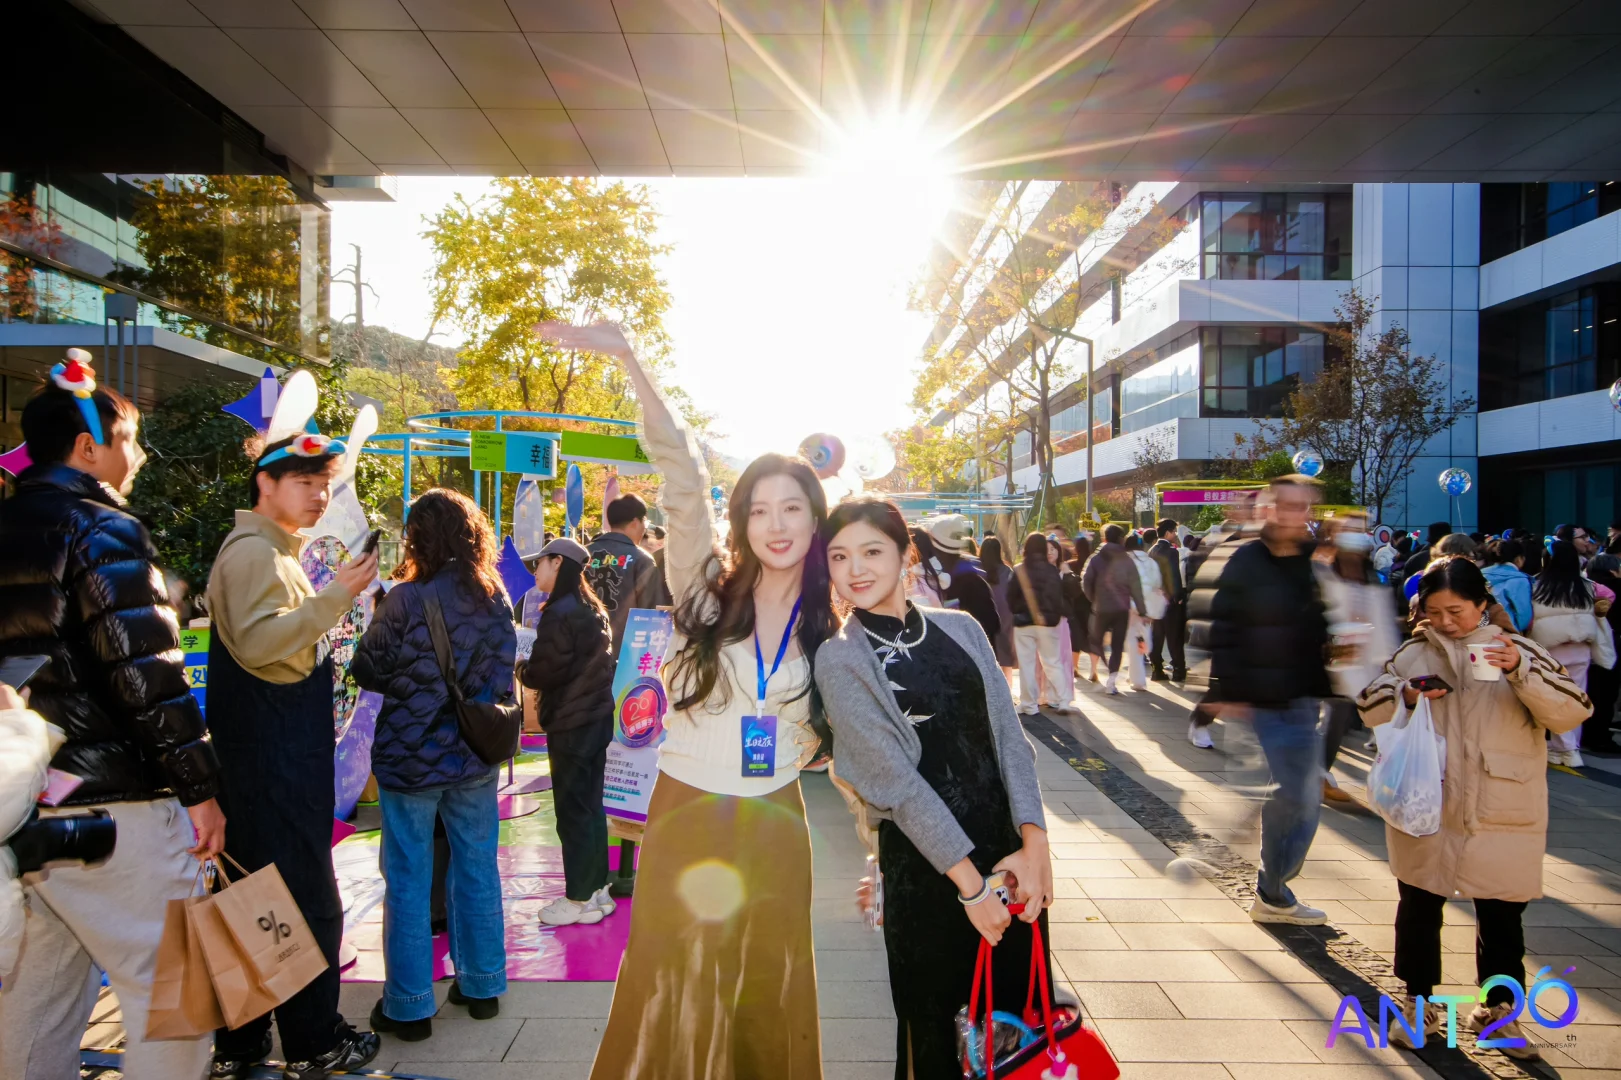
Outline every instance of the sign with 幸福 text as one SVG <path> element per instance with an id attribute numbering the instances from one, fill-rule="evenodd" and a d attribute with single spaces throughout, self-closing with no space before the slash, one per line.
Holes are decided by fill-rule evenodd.
<path id="1" fill-rule="evenodd" d="M 470 459 L 469 463 L 471 470 L 528 474 L 533 478 L 550 479 L 556 477 L 557 435 L 550 433 L 475 431 L 471 433 Z"/>

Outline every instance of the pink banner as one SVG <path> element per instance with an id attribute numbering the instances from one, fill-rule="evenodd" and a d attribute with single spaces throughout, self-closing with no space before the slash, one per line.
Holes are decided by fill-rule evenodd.
<path id="1" fill-rule="evenodd" d="M 1161 495 L 1161 502 L 1166 505 L 1189 504 L 1222 504 L 1241 501 L 1254 494 L 1254 489 L 1176 489 L 1163 491 Z"/>

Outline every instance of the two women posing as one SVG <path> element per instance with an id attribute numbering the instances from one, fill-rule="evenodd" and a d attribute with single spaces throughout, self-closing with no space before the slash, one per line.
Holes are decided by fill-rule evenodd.
<path id="1" fill-rule="evenodd" d="M 648 822 L 628 945 L 593 1078 L 687 1079 L 764 1076 L 821 1077 L 820 1040 L 811 926 L 811 854 L 798 770 L 839 738 L 838 767 L 880 821 L 880 858 L 888 879 L 885 927 L 899 1027 L 897 1076 L 933 1076 L 958 1067 L 952 1018 L 969 990 L 979 934 L 994 941 L 1008 931 L 1009 917 L 983 877 L 999 864 L 1012 872 L 1029 921 L 1050 903 L 1051 876 L 1031 745 L 1024 740 L 989 644 L 972 617 L 907 606 L 899 580 L 909 546 L 904 520 L 881 502 L 842 507 L 830 521 L 820 481 L 802 460 L 767 454 L 746 468 L 730 498 L 727 549 L 720 550 L 709 510 L 709 478 L 700 453 L 615 326 L 541 325 L 541 335 L 566 348 L 606 353 L 622 361 L 644 408 L 643 439 L 664 480 L 667 581 L 676 603 L 675 634 L 663 672 L 671 703 Z M 996 981 L 1012 1001 L 1028 988 L 1029 928 L 1020 924 L 1023 940 L 997 950 Z M 841 630 L 834 612 L 829 547 L 837 548 L 839 593 L 859 611 Z"/>

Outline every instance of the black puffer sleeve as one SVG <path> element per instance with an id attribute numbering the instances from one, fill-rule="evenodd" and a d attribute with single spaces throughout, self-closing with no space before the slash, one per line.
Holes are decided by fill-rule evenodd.
<path id="1" fill-rule="evenodd" d="M 90 646 L 100 664 L 100 693 L 117 712 L 133 716 L 133 734 L 153 755 L 182 804 L 193 806 L 217 795 L 219 787 L 219 764 L 206 734 L 201 711 L 188 686 L 179 639 L 178 616 L 170 603 L 162 574 L 153 561 L 155 554 L 144 527 L 135 518 L 119 515 L 97 519 L 72 548 L 65 581 Z"/>

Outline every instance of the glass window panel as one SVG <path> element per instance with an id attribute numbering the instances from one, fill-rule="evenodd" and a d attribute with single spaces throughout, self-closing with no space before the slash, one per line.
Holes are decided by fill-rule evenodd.
<path id="1" fill-rule="evenodd" d="M 1230 196 L 1223 199 L 1222 250 L 1228 252 L 1251 252 L 1261 250 L 1261 235 L 1260 223 L 1263 211 L 1257 200 Z"/>
<path id="2" fill-rule="evenodd" d="M 1318 253 L 1323 251 L 1326 222 L 1325 196 L 1318 194 L 1290 193 L 1287 197 L 1286 237 L 1285 250 L 1292 253 Z"/>
<path id="3" fill-rule="evenodd" d="M 1237 390 L 1223 390 L 1221 396 L 1223 413 L 1230 416 L 1244 416 L 1248 414 L 1249 395 L 1247 391 Z"/>
<path id="4" fill-rule="evenodd" d="M 1201 237 L 1202 249 L 1207 252 L 1217 252 L 1221 249 L 1222 201 L 1220 195 L 1203 194 L 1201 198 Z"/>
<path id="5" fill-rule="evenodd" d="M 1582 520 L 1593 522 L 1596 528 L 1615 520 L 1615 469 L 1611 466 L 1594 466 L 1584 470 L 1585 498 Z"/>

